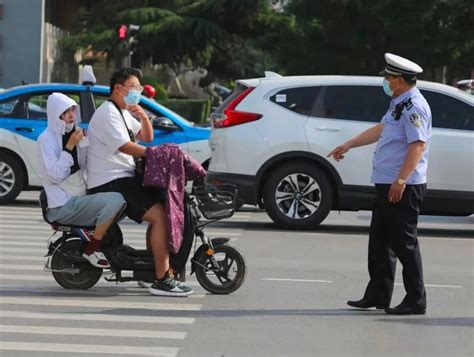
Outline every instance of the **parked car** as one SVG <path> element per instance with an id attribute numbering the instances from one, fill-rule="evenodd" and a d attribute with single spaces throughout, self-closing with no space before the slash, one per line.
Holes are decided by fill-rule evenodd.
<path id="1" fill-rule="evenodd" d="M 251 204 L 261 204 L 276 224 L 287 228 L 304 229 L 317 227 L 327 216 L 330 210 L 351 211 L 371 209 L 375 188 L 370 184 L 371 164 L 375 144 L 351 150 L 340 164 L 325 157 L 333 148 L 380 121 L 388 107 L 390 99 L 382 90 L 382 78 L 351 76 L 305 76 L 283 77 L 273 74 L 267 78 L 238 80 L 234 91 L 211 116 L 212 131 L 209 143 L 212 152 L 207 181 L 232 183 L 238 186 L 240 202 Z M 428 188 L 422 214 L 467 215 L 474 213 L 474 97 L 453 87 L 419 80 L 417 85 L 431 106 L 433 118 L 433 127 L 428 176 Z"/>
<path id="2" fill-rule="evenodd" d="M 4 203 L 14 200 L 22 190 L 36 188 L 41 185 L 38 168 L 36 141 L 38 137 L 47 126 L 46 104 L 48 96 L 53 92 L 61 92 L 73 98 L 79 105 L 79 114 L 82 127 L 86 128 L 96 108 L 109 98 L 109 87 L 96 85 L 60 84 L 32 84 L 11 88 L 0 93 L 0 203 Z M 143 97 L 140 104 L 148 114 L 153 122 L 154 132 L 154 141 L 144 145 L 156 145 L 164 143 L 173 143 L 178 144 L 189 154 L 207 168 L 210 155 L 208 144 L 210 129 L 197 127 L 176 113 L 150 99 Z"/>

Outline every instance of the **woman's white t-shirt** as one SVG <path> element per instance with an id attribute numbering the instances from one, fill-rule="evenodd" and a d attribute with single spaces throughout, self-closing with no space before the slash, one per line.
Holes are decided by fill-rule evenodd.
<path id="1" fill-rule="evenodd" d="M 118 149 L 131 140 L 123 119 L 115 105 L 109 101 L 105 101 L 95 112 L 92 117 L 88 127 L 89 145 L 87 155 L 87 183 L 89 188 L 93 188 L 104 184 L 119 178 L 134 176 L 135 163 L 132 156 L 121 152 Z M 127 124 L 128 128 L 132 130 L 135 136 L 140 132 L 141 124 L 126 110 L 122 110 L 123 116 Z"/>

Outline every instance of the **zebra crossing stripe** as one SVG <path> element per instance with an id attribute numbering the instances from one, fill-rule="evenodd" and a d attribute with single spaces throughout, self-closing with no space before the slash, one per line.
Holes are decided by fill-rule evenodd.
<path id="1" fill-rule="evenodd" d="M 27 270 L 42 271 L 44 267 L 44 265 L 35 265 L 17 264 L 0 264 L 0 269 L 9 270 Z"/>
<path id="2" fill-rule="evenodd" d="M 12 231 L 19 232 L 27 230 L 41 231 L 40 234 L 43 231 L 48 231 L 52 233 L 54 232 L 51 227 L 46 224 L 44 225 L 37 225 L 28 225 L 24 222 L 21 223 L 11 224 L 0 223 L 0 230 L 2 234 L 6 231 Z"/>
<path id="3" fill-rule="evenodd" d="M 97 336 L 118 337 L 152 338 L 171 339 L 184 339 L 186 336 L 186 332 L 174 331 L 144 330 L 126 329 L 111 329 L 83 328 L 61 327 L 54 326 L 54 327 L 23 325 L 19 326 L 15 325 L 0 325 L 0 333 L 36 334 L 59 335 Z"/>
<path id="4" fill-rule="evenodd" d="M 161 347 L 144 347 L 120 345 L 113 345 L 69 344 L 47 343 L 18 342 L 8 341 L 2 341 L 0 344 L 0 350 L 7 351 L 23 351 L 46 352 L 66 352 L 75 353 L 121 355 L 137 355 L 161 357 L 175 357 L 179 351 L 179 348 Z"/>
<path id="5" fill-rule="evenodd" d="M 44 249 L 34 248 L 13 247 L 7 247 L 3 246 L 2 247 L 0 242 L 0 252 L 4 253 L 5 252 L 10 252 L 29 253 L 35 253 L 38 255 L 44 256 L 47 252 L 46 245 L 46 243 Z"/>
<path id="6" fill-rule="evenodd" d="M 11 260 L 16 261 L 20 260 L 35 261 L 41 261 L 45 263 L 47 258 L 41 256 L 41 257 L 36 256 L 16 255 L 0 255 L 0 261 L 7 261 Z"/>
<path id="7" fill-rule="evenodd" d="M 14 237 L 18 234 L 24 235 L 27 234 L 33 234 L 33 232 L 43 236 L 43 235 L 48 236 L 55 232 L 47 225 L 28 225 L 23 222 L 22 223 L 12 224 L 0 224 L 0 231 L 2 236 L 6 235 L 10 235 Z M 146 228 L 141 229 L 127 228 L 120 224 L 120 227 L 126 241 L 128 235 L 132 235 L 145 237 Z M 214 231 L 210 229 L 206 229 L 205 233 L 210 236 L 236 237 L 242 235 L 242 233 L 236 232 L 228 232 L 220 230 L 218 231 Z M 56 233 L 60 235 L 60 232 Z"/>
<path id="8" fill-rule="evenodd" d="M 54 233 L 52 230 L 50 230 L 51 234 L 46 234 L 40 237 L 36 234 L 27 232 L 21 232 L 21 226 L 17 229 L 13 229 L 9 232 L 5 232 L 4 230 L 1 230 L 0 242 L 10 239 L 18 240 L 22 241 L 22 240 L 35 242 L 42 241 L 46 242 L 47 238 Z M 122 229 L 122 232 L 124 236 L 124 240 L 127 242 L 143 242 L 145 239 L 145 231 L 143 231 L 143 234 L 139 233 L 131 233 L 126 230 Z M 243 233 L 218 231 L 206 230 L 206 235 L 213 237 L 239 237 Z M 61 235 L 58 231 L 57 235 L 58 237 Z"/>
<path id="9" fill-rule="evenodd" d="M 18 208 L 11 207 L 8 211 L 0 212 L 0 217 L 8 219 L 12 221 L 19 222 L 26 221 L 22 218 L 28 217 L 29 218 L 31 217 L 37 219 L 46 224 L 43 220 L 42 212 L 38 209 L 29 211 L 22 208 L 18 209 Z M 250 218 L 251 214 L 244 214 L 236 213 L 225 220 L 234 219 L 246 219 Z M 137 223 L 129 219 L 125 219 L 123 223 L 133 225 Z"/>
<path id="10" fill-rule="evenodd" d="M 0 310 L 0 315 L 2 319 L 11 317 L 15 319 L 40 319 L 63 320 L 86 321 L 111 322 L 125 322 L 132 323 L 155 324 L 172 324 L 189 325 L 195 323 L 195 318 L 185 317 L 150 316 L 126 315 L 99 314 L 63 313 L 50 312 L 46 313 L 20 311 Z"/>
<path id="11" fill-rule="evenodd" d="M 47 272 L 43 272 L 43 274 L 32 275 L 20 274 L 8 274 L 0 273 L 0 280 L 9 280 L 32 281 L 43 281 L 54 282 L 54 278 Z M 190 286 L 199 286 L 199 283 L 196 281 L 187 281 L 186 280 L 185 285 Z M 111 283 L 106 283 L 109 284 Z"/>
<path id="12" fill-rule="evenodd" d="M 12 280 L 33 281 L 47 281 L 54 282 L 54 278 L 47 272 L 43 272 L 44 274 L 31 275 L 19 274 L 6 274 L 0 273 L 0 280 Z M 185 285 L 190 286 L 199 286 L 199 283 L 196 281 L 186 281 Z M 111 283 L 106 283 L 104 280 L 104 284 L 109 284 Z"/>
<path id="13" fill-rule="evenodd" d="M 0 284 L 0 292 L 15 292 L 30 293 L 39 295 L 52 294 L 50 293 L 65 295 L 82 295 L 98 297 L 100 298 L 101 296 L 108 297 L 112 294 L 116 294 L 116 296 L 145 296 L 149 294 L 148 289 L 139 287 L 134 287 L 126 286 L 125 283 L 121 286 L 114 286 L 107 282 L 108 285 L 97 284 L 93 290 L 88 290 L 84 291 L 80 290 L 74 290 L 62 289 L 58 291 L 54 287 L 38 288 L 30 288 L 26 289 L 23 287 L 12 285 Z M 208 296 L 204 293 L 198 293 L 194 292 L 192 295 L 188 296 L 188 299 L 202 299 Z"/>
<path id="14" fill-rule="evenodd" d="M 0 249 L 1 251 L 3 245 L 8 246 L 12 246 L 16 245 L 17 246 L 21 246 L 40 247 L 45 247 L 45 251 L 46 249 L 47 241 L 41 242 L 28 242 L 16 241 L 12 241 L 0 240 Z"/>
<path id="15" fill-rule="evenodd" d="M 31 281 L 45 281 L 54 282 L 54 278 L 48 273 L 44 272 L 44 274 L 42 275 L 36 275 L 10 274 L 6 274 L 0 273 L 0 280 L 10 280 Z M 1 299 L 0 302 L 1 304 Z"/>
<path id="16" fill-rule="evenodd" d="M 0 305 L 30 305 L 53 306 L 80 307 L 103 308 L 143 309 L 160 310 L 197 311 L 201 309 L 201 305 L 196 304 L 178 303 L 154 303 L 139 301 L 114 301 L 103 299 L 91 299 L 83 297 L 82 299 L 73 299 L 67 298 L 63 299 L 57 298 L 47 298 L 21 297 L 16 296 L 14 297 L 2 297 L 0 300 Z M 184 299 L 180 299 L 182 302 Z"/>
<path id="17" fill-rule="evenodd" d="M 47 250 L 46 249 L 47 243 L 46 241 L 42 242 L 31 242 L 11 241 L 4 241 L 0 240 L 0 252 L 3 248 L 3 246 L 7 246 L 34 247 L 44 247 L 44 251 L 46 254 Z M 145 239 L 143 239 L 142 246 L 138 246 L 134 248 L 138 249 L 145 249 Z M 22 248 L 17 248 L 20 249 Z"/>

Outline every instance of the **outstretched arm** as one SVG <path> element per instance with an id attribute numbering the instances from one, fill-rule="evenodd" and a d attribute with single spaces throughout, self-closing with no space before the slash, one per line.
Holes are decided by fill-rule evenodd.
<path id="1" fill-rule="evenodd" d="M 333 157 L 337 162 L 344 158 L 344 154 L 352 148 L 368 145 L 378 141 L 379 138 L 383 129 L 384 125 L 380 123 L 363 132 L 355 137 L 349 140 L 343 144 L 337 147 L 328 154 L 327 157 Z"/>

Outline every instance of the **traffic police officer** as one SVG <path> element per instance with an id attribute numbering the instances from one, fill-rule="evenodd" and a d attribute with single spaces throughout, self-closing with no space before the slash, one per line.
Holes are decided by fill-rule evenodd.
<path id="1" fill-rule="evenodd" d="M 417 225 L 420 208 L 426 189 L 426 176 L 431 133 L 431 111 L 427 102 L 416 86 L 416 75 L 422 72 L 422 68 L 412 61 L 390 53 L 385 54 L 386 68 L 380 74 L 384 75 L 383 86 L 384 92 L 392 98 L 389 108 L 380 123 L 334 149 L 328 156 L 333 156 L 336 161 L 343 159 L 346 152 L 353 148 L 378 142 L 373 159 L 373 169 L 371 182 L 375 184 L 376 198 L 373 209 L 369 238 L 368 266 L 370 279 L 363 298 L 355 301 L 348 301 L 348 305 L 358 308 L 385 308 L 385 313 L 402 315 L 411 314 L 424 314 L 426 310 L 426 294 L 423 279 L 422 263 L 419 245 L 417 238 Z M 393 308 L 389 308 L 393 290 L 397 256 L 403 266 L 403 279 L 406 295 L 401 304 Z"/>

